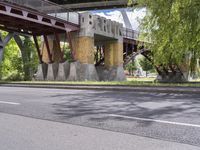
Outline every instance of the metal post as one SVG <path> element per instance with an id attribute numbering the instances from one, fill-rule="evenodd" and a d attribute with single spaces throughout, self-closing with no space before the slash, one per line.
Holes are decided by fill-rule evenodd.
<path id="1" fill-rule="evenodd" d="M 102 59 L 102 46 L 99 46 L 99 50 L 100 60 Z"/>
<path id="2" fill-rule="evenodd" d="M 128 55 L 128 43 L 125 43 L 126 54 L 126 58 Z"/>
<path id="3" fill-rule="evenodd" d="M 69 10 L 67 13 L 67 21 L 70 22 L 69 19 Z"/>

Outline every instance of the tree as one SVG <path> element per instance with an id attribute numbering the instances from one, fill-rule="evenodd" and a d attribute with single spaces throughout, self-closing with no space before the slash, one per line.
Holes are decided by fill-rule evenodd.
<path id="1" fill-rule="evenodd" d="M 0 65 L 0 79 L 9 80 L 22 80 L 23 78 L 23 65 L 21 57 L 21 54 L 19 49 L 14 40 L 13 38 L 7 45 L 5 48 L 3 58 L 3 60 Z M 5 32 L 1 32 L 4 37 L 5 37 L 7 33 Z"/>
<path id="2" fill-rule="evenodd" d="M 131 63 L 127 64 L 126 68 L 129 72 L 129 75 L 133 75 L 133 73 L 137 68 L 135 62 L 129 62 Z"/>
<path id="3" fill-rule="evenodd" d="M 185 67 L 187 65 L 183 65 L 185 62 L 187 57 L 190 56 L 190 59 L 188 65 L 188 69 L 193 72 L 196 70 L 196 61 L 198 57 L 199 59 L 200 53 L 200 4 L 200 0 L 136 0 L 141 6 L 145 6 L 147 9 L 147 14 L 143 21 L 142 26 L 142 30 L 146 37 L 151 40 L 152 43 L 150 47 L 152 51 L 154 63 L 156 66 L 161 65 L 165 67 L 165 68 L 169 68 L 175 65 L 179 67 L 183 66 Z"/>
<path id="4" fill-rule="evenodd" d="M 31 79 L 37 68 L 38 64 L 38 57 L 36 52 L 35 47 L 30 37 L 23 37 L 15 36 L 14 35 L 15 38 L 10 41 L 6 46 L 4 51 L 4 55 L 2 63 L 0 65 L 0 79 L 9 80 L 31 80 Z M 3 31 L 1 32 L 4 37 L 7 33 Z M 16 37 L 17 37 L 17 42 L 19 45 L 16 44 Z"/>
<path id="5" fill-rule="evenodd" d="M 31 39 L 30 37 L 25 37 L 23 40 L 23 48 L 24 46 L 23 50 L 25 51 L 22 52 L 22 50 L 20 51 L 23 53 L 24 53 L 22 58 L 23 62 L 24 79 L 25 80 L 31 80 L 33 75 L 34 74 L 36 69 L 37 69 L 38 63 L 38 58 L 34 44 Z"/>
<path id="6" fill-rule="evenodd" d="M 38 63 L 38 59 L 34 45 L 30 37 L 22 37 L 18 35 L 15 35 L 14 38 L 21 52 L 21 56 L 23 64 L 23 68 L 24 78 L 25 81 L 30 80 L 31 80 L 33 75 L 35 71 L 33 70 L 36 70 Z"/>
<path id="7" fill-rule="evenodd" d="M 146 78 L 147 76 L 149 71 L 153 70 L 154 69 L 153 66 L 151 62 L 145 58 L 144 58 L 139 61 L 139 62 L 142 68 L 146 73 Z"/>

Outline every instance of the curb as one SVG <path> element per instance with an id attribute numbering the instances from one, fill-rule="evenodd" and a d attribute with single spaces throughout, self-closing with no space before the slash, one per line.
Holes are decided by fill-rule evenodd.
<path id="1" fill-rule="evenodd" d="M 63 84 L 64 85 L 58 84 L 45 84 L 27 83 L 28 84 L 22 83 L 2 83 L 0 86 L 5 87 L 17 87 L 36 88 L 41 88 L 60 89 L 64 89 L 83 90 L 95 90 L 108 91 L 112 91 L 131 92 L 144 92 L 163 93 L 169 93 L 188 94 L 200 94 L 200 88 L 198 87 L 167 87 L 162 86 L 157 87 L 153 86 L 137 86 L 113 85 L 114 86 L 110 85 L 81 85 Z"/>

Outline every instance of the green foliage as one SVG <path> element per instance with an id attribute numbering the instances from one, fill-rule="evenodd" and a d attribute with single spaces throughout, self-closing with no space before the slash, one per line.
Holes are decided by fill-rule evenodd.
<path id="1" fill-rule="evenodd" d="M 127 64 L 126 69 L 127 70 L 129 71 L 129 75 L 133 75 L 133 73 L 137 68 L 135 62 L 130 62 L 132 63 Z"/>
<path id="2" fill-rule="evenodd" d="M 0 80 L 8 80 L 12 81 L 27 80 L 31 80 L 32 77 L 35 72 L 36 72 L 38 64 L 38 57 L 33 43 L 31 39 L 27 37 L 26 38 L 22 38 L 23 45 L 23 49 L 20 50 L 16 43 L 14 39 L 11 39 L 11 40 L 7 45 L 4 50 L 4 55 L 2 63 L 0 65 Z M 5 37 L 7 33 L 5 32 L 1 32 L 3 36 L 4 37 Z"/>
<path id="3" fill-rule="evenodd" d="M 1 75 L 1 79 L 5 79 L 8 80 L 11 75 L 13 80 L 15 78 L 21 79 L 21 76 L 20 78 L 23 69 L 21 68 L 23 68 L 21 56 L 20 51 L 17 45 L 16 45 L 14 40 L 12 39 L 6 47 L 5 46 L 3 62 L 2 61 L 0 69 Z M 7 34 L 4 31 L 3 35 Z"/>
<path id="4" fill-rule="evenodd" d="M 38 63 L 38 58 L 34 44 L 30 38 L 29 37 L 25 37 L 23 41 L 23 47 L 24 51 L 21 53 L 24 53 L 24 56 L 22 57 L 23 63 L 24 79 L 25 80 L 31 80 L 33 75 L 37 69 Z"/>
<path id="5" fill-rule="evenodd" d="M 140 5 L 147 7 L 147 15 L 143 21 L 143 26 L 142 26 L 144 34 L 152 41 L 151 49 L 153 52 L 154 63 L 158 65 L 162 64 L 166 66 L 170 64 L 175 64 L 179 65 L 183 63 L 187 55 L 192 54 L 192 59 L 190 66 L 191 71 L 195 71 L 196 60 L 200 55 L 200 2 L 199 0 L 137 0 Z"/>
<path id="6" fill-rule="evenodd" d="M 149 72 L 154 70 L 154 68 L 151 62 L 145 58 L 144 58 L 140 60 L 139 63 L 144 71 L 146 71 L 146 77 L 148 73 Z"/>
<path id="7" fill-rule="evenodd" d="M 73 61 L 71 51 L 69 47 L 69 45 L 65 46 L 64 47 L 64 60 L 68 60 L 66 61 L 71 62 Z"/>
<path id="8" fill-rule="evenodd" d="M 153 69 L 153 64 L 152 66 L 151 62 L 149 62 L 146 58 L 142 58 L 144 59 L 141 59 L 139 63 L 140 63 L 141 66 L 144 71 L 149 71 Z"/>

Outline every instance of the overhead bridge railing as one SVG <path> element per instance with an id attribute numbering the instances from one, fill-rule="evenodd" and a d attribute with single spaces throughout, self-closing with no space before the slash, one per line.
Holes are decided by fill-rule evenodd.
<path id="1" fill-rule="evenodd" d="M 47 14 L 48 15 L 52 16 L 56 18 L 61 19 L 68 22 L 78 25 L 80 24 L 80 14 L 76 12 L 74 12 L 68 9 L 61 7 L 61 6 L 54 3 L 50 2 L 46 0 L 3 0 L 1 1 L 6 2 L 20 6 L 35 10 L 36 11 Z"/>
<path id="2" fill-rule="evenodd" d="M 139 34 L 141 34 L 137 31 L 132 29 L 124 28 L 123 31 L 123 37 L 129 39 L 137 40 L 139 38 Z"/>

